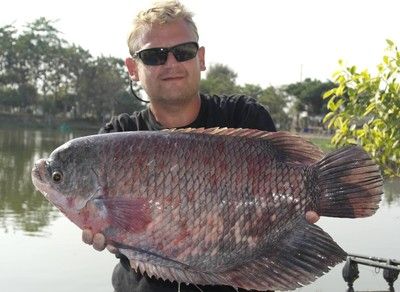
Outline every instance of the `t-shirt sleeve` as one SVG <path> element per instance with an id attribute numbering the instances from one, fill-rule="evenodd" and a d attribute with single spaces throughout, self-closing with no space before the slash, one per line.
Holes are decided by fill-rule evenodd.
<path id="1" fill-rule="evenodd" d="M 249 127 L 252 128 L 273 132 L 277 130 L 271 116 L 265 107 L 259 104 L 254 104 L 248 113 L 248 117 Z"/>
<path id="2" fill-rule="evenodd" d="M 238 124 L 238 127 L 256 129 L 273 132 L 277 130 L 276 129 L 274 122 L 266 108 L 255 100 L 255 99 L 241 96 L 239 99 L 235 109 L 236 113 L 235 114 Z"/>
<path id="3" fill-rule="evenodd" d="M 110 121 L 110 122 L 106 123 L 106 125 L 99 130 L 99 133 L 107 133 L 116 132 L 129 131 L 133 131 L 137 130 L 137 128 L 136 124 L 133 119 L 133 117 L 128 115 L 127 113 L 124 113 L 117 116 L 113 116 Z"/>

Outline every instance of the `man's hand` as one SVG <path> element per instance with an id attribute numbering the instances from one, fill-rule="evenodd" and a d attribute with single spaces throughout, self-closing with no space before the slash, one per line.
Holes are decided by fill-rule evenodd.
<path id="1" fill-rule="evenodd" d="M 106 240 L 103 234 L 99 233 L 93 234 L 91 230 L 89 229 L 84 229 L 82 232 L 82 238 L 83 242 L 87 244 L 92 245 L 95 250 L 101 251 L 107 248 L 108 251 L 114 254 L 118 252 L 117 248 L 111 245 L 106 245 Z"/>
<path id="2" fill-rule="evenodd" d="M 308 223 L 312 224 L 316 223 L 319 219 L 320 218 L 318 214 L 314 211 L 307 211 L 305 216 L 307 221 L 308 221 Z"/>

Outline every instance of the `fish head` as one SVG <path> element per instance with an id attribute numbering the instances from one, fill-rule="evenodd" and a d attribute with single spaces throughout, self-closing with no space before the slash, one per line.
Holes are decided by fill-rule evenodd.
<path id="1" fill-rule="evenodd" d="M 78 217 L 89 201 L 98 195 L 99 189 L 99 183 L 98 178 L 93 166 L 98 163 L 96 155 L 92 152 L 90 143 L 85 143 L 88 145 L 83 145 L 78 141 L 72 140 L 54 150 L 47 159 L 41 159 L 36 162 L 31 173 L 33 184 L 48 200 L 71 219 L 71 217 Z"/>

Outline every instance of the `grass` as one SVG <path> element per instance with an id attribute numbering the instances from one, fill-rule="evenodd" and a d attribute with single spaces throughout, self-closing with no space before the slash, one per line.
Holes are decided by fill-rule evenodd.
<path id="1" fill-rule="evenodd" d="M 325 153 L 328 152 L 329 152 L 335 149 L 335 147 L 332 143 L 331 145 L 331 137 L 329 136 L 319 136 L 309 135 L 305 135 L 304 138 L 310 141 L 322 149 Z"/>

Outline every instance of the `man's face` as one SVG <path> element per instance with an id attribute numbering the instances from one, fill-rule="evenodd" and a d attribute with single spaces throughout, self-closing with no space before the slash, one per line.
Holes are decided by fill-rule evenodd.
<path id="1" fill-rule="evenodd" d="M 150 99 L 154 102 L 158 101 L 173 104 L 190 99 L 197 95 L 199 90 L 200 77 L 200 72 L 205 70 L 204 55 L 204 47 L 201 47 L 198 52 L 196 58 L 181 62 L 177 61 L 171 52 L 168 54 L 168 58 L 165 64 L 153 66 L 143 64 L 141 60 L 137 59 L 127 59 L 126 63 L 132 79 L 140 82 Z M 196 41 L 195 37 L 189 27 L 184 20 L 178 20 L 168 24 L 158 25 L 154 25 L 145 32 L 139 42 L 140 46 L 140 50 L 161 47 L 172 47 L 179 44 Z"/>

